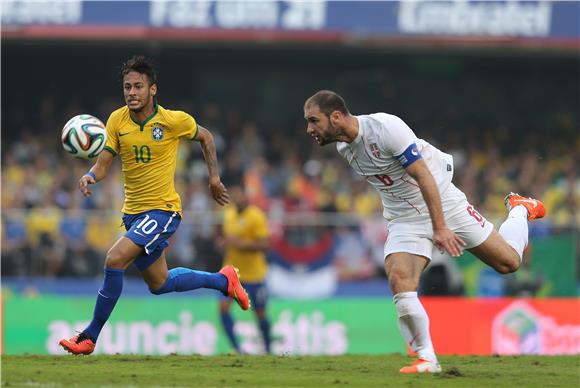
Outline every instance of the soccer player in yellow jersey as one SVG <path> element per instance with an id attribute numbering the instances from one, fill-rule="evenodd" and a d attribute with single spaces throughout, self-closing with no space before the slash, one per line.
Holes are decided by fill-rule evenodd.
<path id="1" fill-rule="evenodd" d="M 239 268 L 243 286 L 250 296 L 264 342 L 266 352 L 270 354 L 270 324 L 266 316 L 267 290 L 265 286 L 265 279 L 267 271 L 267 264 L 265 252 L 269 245 L 269 231 L 267 218 L 263 211 L 256 206 L 249 204 L 246 194 L 241 186 L 233 186 L 230 190 L 232 202 L 225 210 L 223 229 L 223 245 L 225 249 L 225 264 Z M 232 346 L 239 352 L 240 348 L 233 331 L 234 322 L 230 313 L 230 300 L 224 297 L 220 303 L 220 311 L 223 326 Z"/>
<path id="2" fill-rule="evenodd" d="M 112 245 L 106 256 L 104 282 L 98 293 L 92 321 L 81 334 L 59 341 L 63 348 L 73 354 L 88 354 L 92 353 L 101 330 L 113 310 L 122 290 L 124 272 L 132 263 L 139 269 L 152 294 L 158 295 L 170 292 L 180 292 L 201 288 L 210 288 L 218 290 L 232 298 L 246 311 L 249 307 L 249 297 L 239 281 L 236 268 L 227 265 L 217 273 L 202 272 L 180 267 L 168 271 L 164 250 L 168 245 L 167 240 L 176 230 L 181 220 L 181 200 L 174 186 L 174 178 L 178 145 L 181 139 L 200 143 L 209 173 L 209 188 L 215 201 L 221 205 L 229 204 L 229 196 L 218 175 L 217 156 L 212 134 L 185 112 L 168 110 L 157 104 L 157 73 L 149 60 L 141 56 L 135 56 L 124 63 L 121 72 L 124 96 L 126 105 L 111 114 L 107 123 L 107 141 L 105 149 L 98 157 L 96 164 L 79 180 L 79 190 L 86 196 L 92 195 L 89 186 L 105 178 L 108 173 L 114 157 L 118 155 L 121 159 L 125 194 L 123 224 L 128 232 Z"/>

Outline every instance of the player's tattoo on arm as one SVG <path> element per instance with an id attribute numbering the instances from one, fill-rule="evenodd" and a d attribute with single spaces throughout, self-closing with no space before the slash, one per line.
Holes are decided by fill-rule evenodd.
<path id="1" fill-rule="evenodd" d="M 210 178 L 219 176 L 217 157 L 217 153 L 213 136 L 210 131 L 203 127 L 198 124 L 198 133 L 195 139 L 200 142 L 205 161 L 208 169 L 208 174 Z"/>

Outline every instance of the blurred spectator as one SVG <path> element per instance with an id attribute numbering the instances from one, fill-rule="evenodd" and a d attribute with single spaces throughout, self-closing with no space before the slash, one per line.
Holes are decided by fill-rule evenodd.
<path id="1" fill-rule="evenodd" d="M 362 236 L 358 228 L 352 227 L 340 227 L 336 229 L 336 242 L 334 262 L 340 280 L 366 280 L 376 276 L 375 266 L 370 257 L 368 246 L 364 244 Z"/>
<path id="2" fill-rule="evenodd" d="M 241 134 L 237 138 L 233 148 L 241 157 L 242 164 L 249 165 L 254 157 L 264 155 L 265 146 L 262 137 L 259 132 L 258 128 L 254 122 L 245 122 L 241 129 Z"/>
<path id="3" fill-rule="evenodd" d="M 228 187 L 232 185 L 239 184 L 243 181 L 244 177 L 244 171 L 240 156 L 238 152 L 232 150 L 225 155 L 225 161 L 223 171 L 221 175 L 221 179 L 225 186 Z"/>
<path id="4" fill-rule="evenodd" d="M 61 212 L 55 207 L 50 196 L 45 196 L 42 200 L 41 204 L 32 208 L 28 214 L 26 221 L 26 228 L 31 242 L 32 256 L 36 258 L 40 258 L 41 262 L 35 261 L 32 269 L 33 273 L 53 277 L 58 275 L 64 262 L 64 247 L 60 230 L 60 224 L 62 216 Z"/>
<path id="5" fill-rule="evenodd" d="M 3 228 L 2 229 L 2 250 L 1 271 L 4 276 L 24 276 L 33 274 L 31 266 L 31 246 L 28 240 L 28 234 L 24 222 L 24 216 L 21 214 L 8 214 L 4 213 L 2 217 Z"/>
<path id="6" fill-rule="evenodd" d="M 466 193 L 470 202 L 496 224 L 506 216 L 502 197 L 510 191 L 537 196 L 545 202 L 549 217 L 531 225 L 531 235 L 549 235 L 562 228 L 577 228 L 580 223 L 579 135 L 577 82 L 558 82 L 560 75 L 553 72 L 527 83 L 526 74 L 509 74 L 470 69 L 477 63 L 457 61 L 461 66 L 451 74 L 454 83 L 428 66 L 414 66 L 410 69 L 377 67 L 370 71 L 328 70 L 329 87 L 337 86 L 352 102 L 352 111 L 384 110 L 406 118 L 418 136 L 427 139 L 437 138 L 439 147 L 452 153 L 455 160 L 454 182 Z M 330 230 L 338 236 L 336 264 L 343 278 L 368 278 L 382 272 L 382 248 L 386 234 L 385 221 L 374 217 L 382 211 L 380 199 L 370 186 L 349 171 L 332 146 L 320 148 L 306 137 L 301 108 L 302 101 L 291 101 L 273 114 L 275 122 L 259 115 L 254 98 L 216 94 L 212 103 L 196 105 L 196 99 L 176 90 L 177 105 L 196 113 L 197 122 L 213 131 L 221 161 L 222 179 L 227 186 L 244 181 L 252 202 L 269 212 L 274 235 L 282 236 L 298 245 L 308 245 Z M 8 110 L 3 117 L 2 166 L 2 272 L 7 275 L 93 275 L 100 272 L 106 250 L 123 231 L 120 221 L 123 193 L 121 173 L 116 159 L 108 177 L 95 186 L 92 198 L 82 198 L 77 188 L 78 179 L 92 163 L 74 159 L 63 152 L 55 131 L 68 117 L 88 110 L 76 98 L 54 91 L 35 99 L 29 110 Z M 210 212 L 217 209 L 208 198 L 205 166 L 200 148 L 183 141 L 179 153 L 176 183 L 184 205 L 184 220 L 180 231 L 174 238 L 167 259 L 208 270 L 217 269 L 220 261 L 214 245 L 216 221 Z M 424 280 L 424 291 L 457 295 L 461 288 L 453 261 L 433 259 Z M 512 284 L 499 284 L 493 271 L 480 273 L 479 292 L 494 296 L 518 288 Z M 92 105 L 103 118 L 120 103 L 116 96 L 93 97 Z M 323 213 L 317 218 L 304 218 L 288 226 L 291 213 Z M 290 96 L 302 95 L 298 82 L 296 90 L 280 91 Z M 514 278 L 527 276 L 526 263 Z M 360 91 L 362 81 L 365 87 L 364 96 Z M 286 116 L 297 120 L 284 121 Z M 353 221 L 346 216 L 364 220 Z"/>
<path id="7" fill-rule="evenodd" d="M 60 223 L 60 234 L 65 245 L 65 262 L 62 269 L 58 274 L 66 276 L 91 276 L 99 271 L 102 266 L 98 259 L 103 259 L 99 253 L 89 244 L 85 237 L 87 233 L 87 218 L 78 206 L 79 197 L 75 196 L 76 200 L 70 201 L 68 209 L 64 212 L 63 217 Z"/>

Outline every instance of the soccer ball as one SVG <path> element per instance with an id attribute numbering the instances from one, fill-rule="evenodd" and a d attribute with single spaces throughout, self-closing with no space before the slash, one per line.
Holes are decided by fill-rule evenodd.
<path id="1" fill-rule="evenodd" d="M 62 132 L 61 139 L 63 147 L 67 152 L 78 158 L 89 159 L 97 156 L 103 149 L 106 143 L 106 130 L 104 125 L 100 120 L 89 114 L 81 114 L 70 119 L 64 126 Z"/>

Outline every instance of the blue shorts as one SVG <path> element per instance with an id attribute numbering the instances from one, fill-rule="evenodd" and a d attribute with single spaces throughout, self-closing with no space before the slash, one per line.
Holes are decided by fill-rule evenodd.
<path id="1" fill-rule="evenodd" d="M 264 282 L 248 283 L 242 282 L 243 286 L 247 292 L 250 298 L 253 309 L 262 309 L 266 307 L 268 296 L 267 288 Z M 230 299 L 226 296 L 222 296 L 223 299 Z"/>
<path id="2" fill-rule="evenodd" d="M 181 221 L 181 216 L 176 212 L 171 212 L 160 210 L 152 210 L 146 212 L 135 214 L 125 214 L 122 219 L 124 226 L 127 231 L 125 236 L 138 245 L 143 247 L 145 252 L 136 258 L 134 262 L 135 266 L 141 271 L 145 270 L 160 257 L 164 249 L 169 245 L 167 241 L 177 229 Z"/>

